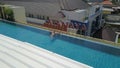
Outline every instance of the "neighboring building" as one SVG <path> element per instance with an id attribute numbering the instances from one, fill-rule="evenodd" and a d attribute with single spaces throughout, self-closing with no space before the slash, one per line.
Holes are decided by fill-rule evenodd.
<path id="1" fill-rule="evenodd" d="M 47 18 L 45 17 L 53 18 L 57 18 L 57 16 L 55 15 L 57 15 L 59 11 L 64 10 L 70 10 L 81 9 L 85 9 L 91 6 L 88 5 L 88 4 L 81 0 L 1 0 L 0 2 L 8 4 L 20 6 L 24 6 L 26 10 L 26 14 L 27 16 L 36 17 L 37 18 L 38 17 L 42 18 L 44 17 Z"/>
<path id="2" fill-rule="evenodd" d="M 100 3 L 103 5 L 103 10 L 102 8 L 103 12 L 103 17 L 105 24 L 105 25 L 102 29 L 102 39 L 105 39 L 106 40 L 115 42 L 116 34 L 117 31 L 120 31 L 120 26 L 119 28 L 120 24 L 120 17 L 119 13 L 120 15 L 119 6 L 113 4 L 112 1 L 108 0 L 104 0 L 104 1 Z"/>
<path id="3" fill-rule="evenodd" d="M 98 4 L 104 1 L 102 0 L 85 0 L 89 5 Z"/>
<path id="4" fill-rule="evenodd" d="M 112 15 L 107 15 L 105 19 L 106 19 L 106 21 L 110 23 L 111 21 L 111 23 L 118 22 L 120 23 L 120 15 L 114 15 L 110 14 Z"/>
<path id="5" fill-rule="evenodd" d="M 1 0 L 2 3 L 10 4 L 15 5 L 24 6 L 26 10 L 26 15 L 29 17 L 38 18 L 48 20 L 58 20 L 58 21 L 53 21 L 52 22 L 50 25 L 49 23 L 44 26 L 46 26 L 52 28 L 59 29 L 65 31 L 72 32 L 85 35 L 92 36 L 93 33 L 101 27 L 101 21 L 102 15 L 101 11 L 102 7 L 101 5 L 93 5 L 91 6 L 86 3 L 82 0 Z M 61 26 L 61 21 L 62 21 L 62 25 Z M 60 25 L 59 23 L 58 25 L 58 23 L 59 20 Z M 50 21 L 48 21 L 50 22 L 52 21 Z"/>
<path id="6" fill-rule="evenodd" d="M 92 2 L 90 3 L 98 2 L 102 2 L 104 0 L 84 0 L 87 2 Z"/>
<path id="7" fill-rule="evenodd" d="M 84 36 L 84 34 L 89 36 L 93 36 L 94 32 L 101 28 L 102 26 L 102 21 L 101 23 L 102 15 L 102 5 L 96 5 L 92 6 L 86 9 L 81 10 L 67 11 L 61 11 L 65 14 L 66 18 L 66 19 L 70 20 L 74 25 L 80 23 L 82 23 L 78 25 L 82 25 L 79 27 L 81 28 L 80 33 L 81 34 L 83 34 Z M 70 30 L 74 32 L 76 31 Z M 85 27 L 82 26 L 83 24 L 84 26 Z"/>
<path id="8" fill-rule="evenodd" d="M 105 0 L 100 4 L 107 5 L 112 5 L 113 3 L 109 0 Z"/>
<path id="9" fill-rule="evenodd" d="M 114 4 L 119 5 L 120 5 L 120 0 L 111 0 Z"/>
<path id="10" fill-rule="evenodd" d="M 114 5 L 111 1 L 107 0 L 106 0 L 101 3 L 103 6 L 103 14 L 119 14 L 120 12 L 120 6 L 116 5 Z"/>
<path id="11" fill-rule="evenodd" d="M 99 4 L 102 4 L 103 6 L 103 10 L 102 8 L 103 13 L 103 17 L 107 15 L 113 13 L 111 12 L 115 12 L 114 11 L 112 7 L 116 6 L 115 5 L 114 6 L 112 2 L 108 0 L 104 0 L 104 1 Z"/>
<path id="12" fill-rule="evenodd" d="M 120 22 L 115 22 L 117 23 L 113 22 L 107 22 L 106 26 L 103 28 L 102 35 L 102 39 L 104 39 L 110 41 L 115 42 L 116 36 L 117 35 L 116 32 L 120 32 Z"/>

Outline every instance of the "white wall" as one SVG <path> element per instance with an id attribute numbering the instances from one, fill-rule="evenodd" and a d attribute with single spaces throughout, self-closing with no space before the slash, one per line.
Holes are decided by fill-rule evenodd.
<path id="1" fill-rule="evenodd" d="M 85 20 L 86 15 L 86 11 L 77 12 L 73 11 L 61 11 L 65 14 L 66 18 L 66 19 L 79 21 L 82 22 L 86 21 Z"/>
<path id="2" fill-rule="evenodd" d="M 86 17 L 89 17 L 95 14 L 96 8 L 100 7 L 97 5 L 90 7 L 87 9 L 80 10 L 70 11 L 64 11 L 66 10 L 62 11 L 66 16 L 67 19 L 72 20 L 81 21 L 79 22 L 84 22 Z"/>
<path id="3" fill-rule="evenodd" d="M 15 21 L 21 23 L 27 23 L 26 20 L 25 11 L 24 7 L 10 7 L 13 9 L 14 17 Z"/>
<path id="4" fill-rule="evenodd" d="M 91 7 L 87 9 L 86 9 L 89 16 L 96 14 L 95 13 L 95 11 L 96 7 L 94 6 L 92 7 Z"/>

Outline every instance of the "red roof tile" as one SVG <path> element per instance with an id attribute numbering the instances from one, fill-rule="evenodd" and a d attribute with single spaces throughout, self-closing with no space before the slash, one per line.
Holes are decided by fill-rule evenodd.
<path id="1" fill-rule="evenodd" d="M 105 1 L 100 4 L 107 5 L 113 5 L 111 4 L 113 3 L 108 0 L 103 0 Z"/>

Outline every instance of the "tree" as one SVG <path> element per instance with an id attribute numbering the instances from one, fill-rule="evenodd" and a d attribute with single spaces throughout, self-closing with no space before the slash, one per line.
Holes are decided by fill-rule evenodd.
<path id="1" fill-rule="evenodd" d="M 4 9 L 5 15 L 7 20 L 14 21 L 14 19 L 13 10 L 8 7 L 4 7 Z"/>
<path id="2" fill-rule="evenodd" d="M 120 1 L 118 0 L 112 0 L 112 3 L 118 5 L 120 5 Z"/>

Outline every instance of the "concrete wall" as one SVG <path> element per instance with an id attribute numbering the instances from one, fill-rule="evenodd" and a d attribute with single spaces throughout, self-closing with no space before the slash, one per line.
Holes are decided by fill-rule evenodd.
<path id="1" fill-rule="evenodd" d="M 84 22 L 86 17 L 93 17 L 93 20 L 96 19 L 96 15 L 94 19 L 94 16 L 92 16 L 96 14 L 96 8 L 101 7 L 97 5 L 94 6 L 92 6 L 86 9 L 81 10 L 69 11 L 62 11 L 66 16 L 67 19 L 74 20 L 82 22 Z M 101 13 L 101 12 L 100 11 L 100 13 Z"/>
<path id="2" fill-rule="evenodd" d="M 65 13 L 66 19 L 70 20 L 74 20 L 78 21 L 83 22 L 85 21 L 86 13 L 86 11 L 84 10 L 80 12 L 70 11 L 63 11 L 64 15 Z"/>
<path id="3" fill-rule="evenodd" d="M 107 28 L 103 29 L 102 35 L 102 39 L 108 40 L 109 41 L 113 41 L 114 43 L 116 35 L 116 34 L 114 30 L 112 29 L 114 28 L 105 27 Z"/>
<path id="4" fill-rule="evenodd" d="M 14 18 L 16 22 L 23 23 L 27 23 L 26 20 L 25 11 L 24 7 L 12 7 L 14 15 Z"/>

